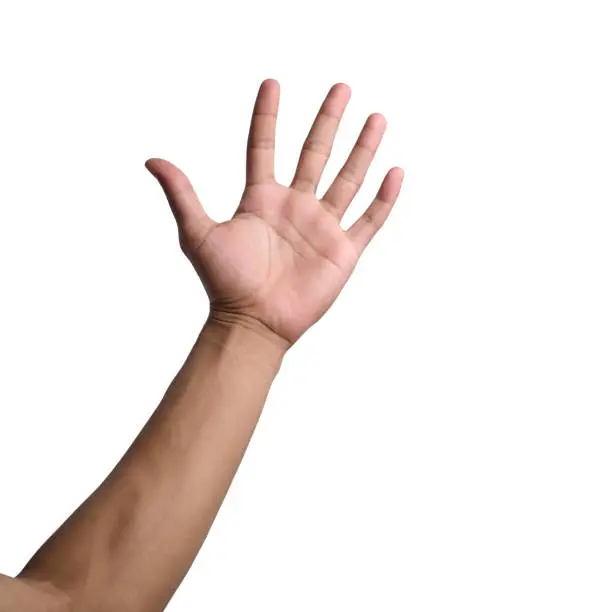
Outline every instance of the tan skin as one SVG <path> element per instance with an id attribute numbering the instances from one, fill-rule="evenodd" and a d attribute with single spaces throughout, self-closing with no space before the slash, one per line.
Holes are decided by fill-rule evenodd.
<path id="1" fill-rule="evenodd" d="M 293 344 L 331 305 L 348 279 L 365 247 L 387 217 L 401 187 L 403 171 L 394 167 L 384 179 L 377 198 L 359 220 L 347 232 L 341 228 L 340 221 L 363 181 L 385 130 L 386 122 L 382 115 L 374 114 L 369 117 L 347 161 L 323 197 L 317 198 L 316 191 L 336 134 L 340 120 L 350 97 L 350 88 L 344 84 L 336 84 L 329 92 L 305 142 L 293 181 L 289 186 L 278 184 L 274 177 L 274 141 L 280 89 L 276 80 L 266 80 L 262 85 L 256 102 L 248 141 L 246 185 L 236 213 L 229 221 L 217 224 L 206 215 L 186 176 L 170 163 L 159 159 L 148 160 L 147 167 L 156 176 L 167 193 L 178 224 L 183 249 L 192 262 L 204 284 L 213 310 L 251 319 L 267 327 L 289 344 Z"/>
<path id="2" fill-rule="evenodd" d="M 109 476 L 36 553 L 15 579 L 0 575 L 0 612 L 107 612 L 150 612 L 163 610 L 190 567 L 213 522 L 243 456 L 272 383 L 290 346 L 328 309 L 348 279 L 361 253 L 385 220 L 400 191 L 403 173 L 398 167 L 389 171 L 369 209 L 345 232 L 339 222 L 363 180 L 386 126 L 382 115 L 370 115 L 343 169 L 320 200 L 315 193 L 350 92 L 345 84 L 336 84 L 329 92 L 307 138 L 291 186 L 281 186 L 274 180 L 274 140 L 280 88 L 275 80 L 265 80 L 258 91 L 248 142 L 246 187 L 232 220 L 217 224 L 206 215 L 185 175 L 169 162 L 152 158 L 146 164 L 164 189 L 178 224 L 181 246 L 201 278 L 210 299 L 210 313 L 190 353 L 153 415 Z"/>

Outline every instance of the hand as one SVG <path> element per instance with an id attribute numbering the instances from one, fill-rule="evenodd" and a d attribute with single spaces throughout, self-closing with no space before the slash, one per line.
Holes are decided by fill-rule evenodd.
<path id="1" fill-rule="evenodd" d="M 274 146 L 280 87 L 277 81 L 268 79 L 261 84 L 254 107 L 247 147 L 246 185 L 238 207 L 231 220 L 217 224 L 205 213 L 187 177 L 169 162 L 159 159 L 149 159 L 145 165 L 163 187 L 177 222 L 181 247 L 196 269 L 210 298 L 212 316 L 266 329 L 290 346 L 327 311 L 348 279 L 364 249 L 386 219 L 399 194 L 403 177 L 402 168 L 392 168 L 385 177 L 376 197 L 362 216 L 346 231 L 340 227 L 341 218 L 359 189 L 384 133 L 386 122 L 381 114 L 373 114 L 368 118 L 347 161 L 323 197 L 319 201 L 316 191 L 336 134 L 339 122 L 350 97 L 350 87 L 341 83 L 334 85 L 324 101 L 303 146 L 294 178 L 289 186 L 278 185 L 274 177 Z"/>

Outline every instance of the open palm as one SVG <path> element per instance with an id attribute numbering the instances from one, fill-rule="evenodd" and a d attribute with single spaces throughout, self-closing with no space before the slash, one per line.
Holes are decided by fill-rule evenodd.
<path id="1" fill-rule="evenodd" d="M 211 301 L 211 312 L 217 316 L 264 326 L 290 345 L 327 311 L 348 279 L 365 247 L 384 222 L 400 191 L 403 175 L 401 168 L 393 168 L 386 175 L 375 199 L 361 217 L 346 231 L 340 227 L 341 218 L 360 187 L 385 130 L 386 121 L 379 113 L 370 116 L 345 164 L 324 196 L 318 200 L 316 190 L 332 147 L 339 123 L 350 96 L 350 88 L 341 82 L 332 87 L 322 105 L 304 144 L 294 178 L 289 187 L 278 184 L 274 177 L 274 145 L 280 89 L 278 82 L 269 78 L 262 83 L 257 96 L 248 139 L 246 185 L 236 212 L 230 221 L 216 223 L 205 213 L 187 177 L 177 168 L 165 160 L 149 159 L 146 165 L 163 187 L 178 224 L 181 246 L 200 276 Z"/>

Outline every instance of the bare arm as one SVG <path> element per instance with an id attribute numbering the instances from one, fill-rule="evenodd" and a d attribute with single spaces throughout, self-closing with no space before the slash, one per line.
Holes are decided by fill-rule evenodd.
<path id="1" fill-rule="evenodd" d="M 249 441 L 271 383 L 280 365 L 284 348 L 273 338 L 254 330 L 209 319 L 182 368 L 168 390 L 159 407 L 115 470 L 96 492 L 80 507 L 29 563 L 21 575 L 34 579 L 52 579 L 55 585 L 70 595 L 76 610 L 150 611 L 163 609 L 189 568 L 211 525 Z"/>
<path id="2" fill-rule="evenodd" d="M 26 578 L 14 579 L 0 574 L 0 612 L 14 612 L 18 611 L 29 612 L 67 612 L 71 610 L 69 597 L 46 580 L 30 580 Z"/>
<path id="3" fill-rule="evenodd" d="M 37 612 L 35 597 L 46 597 L 62 610 L 132 612 L 162 610 L 189 569 L 215 517 L 248 444 L 269 389 L 287 350 L 331 305 L 355 267 L 358 257 L 386 218 L 401 189 L 402 171 L 391 169 L 367 212 L 346 232 L 338 223 L 359 188 L 383 133 L 386 123 L 380 114 L 370 116 L 348 161 L 321 200 L 314 195 L 350 92 L 343 83 L 332 87 L 306 140 L 291 186 L 280 186 L 274 179 L 273 147 L 279 98 L 279 83 L 269 79 L 262 84 L 255 105 L 247 149 L 247 181 L 238 209 L 230 221 L 217 224 L 206 215 L 185 175 L 170 163 L 156 158 L 146 165 L 163 187 L 178 224 L 181 246 L 200 276 L 211 300 L 210 314 L 188 358 L 148 423 L 109 477 L 40 549 L 15 580 L 0 585 L 0 612 L 16 609 L 7 605 L 8 597 L 23 597 L 19 610 Z"/>

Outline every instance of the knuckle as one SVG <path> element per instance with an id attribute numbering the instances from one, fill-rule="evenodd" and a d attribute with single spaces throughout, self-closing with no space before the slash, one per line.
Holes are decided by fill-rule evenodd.
<path id="1" fill-rule="evenodd" d="M 309 151 L 315 154 L 321 155 L 325 157 L 325 158 L 329 158 L 331 151 L 331 147 L 323 141 L 316 138 L 310 137 L 305 140 L 303 147 L 304 151 Z"/>
<path id="2" fill-rule="evenodd" d="M 347 165 L 341 170 L 340 176 L 346 181 L 354 185 L 355 187 L 360 188 L 363 180 L 360 175 L 357 168 L 351 165 Z"/>
<path id="3" fill-rule="evenodd" d="M 363 215 L 363 219 L 366 224 L 371 225 L 375 229 L 379 229 L 382 225 L 380 218 L 372 211 L 365 211 Z"/>
<path id="4" fill-rule="evenodd" d="M 181 251 L 186 255 L 189 250 L 189 246 L 190 242 L 188 238 L 185 236 L 184 232 L 179 232 L 178 239 L 179 244 Z"/>
<path id="5" fill-rule="evenodd" d="M 249 139 L 249 149 L 273 149 L 275 141 L 274 138 L 268 137 L 253 137 Z"/>
<path id="6" fill-rule="evenodd" d="M 371 160 L 373 159 L 376 150 L 364 142 L 358 142 L 355 147 L 356 151 L 361 153 L 366 159 Z"/>
<path id="7" fill-rule="evenodd" d="M 186 223 L 178 228 L 178 240 L 181 250 L 186 254 L 192 250 L 194 245 L 198 243 L 200 239 L 200 232 L 188 223 Z"/>

